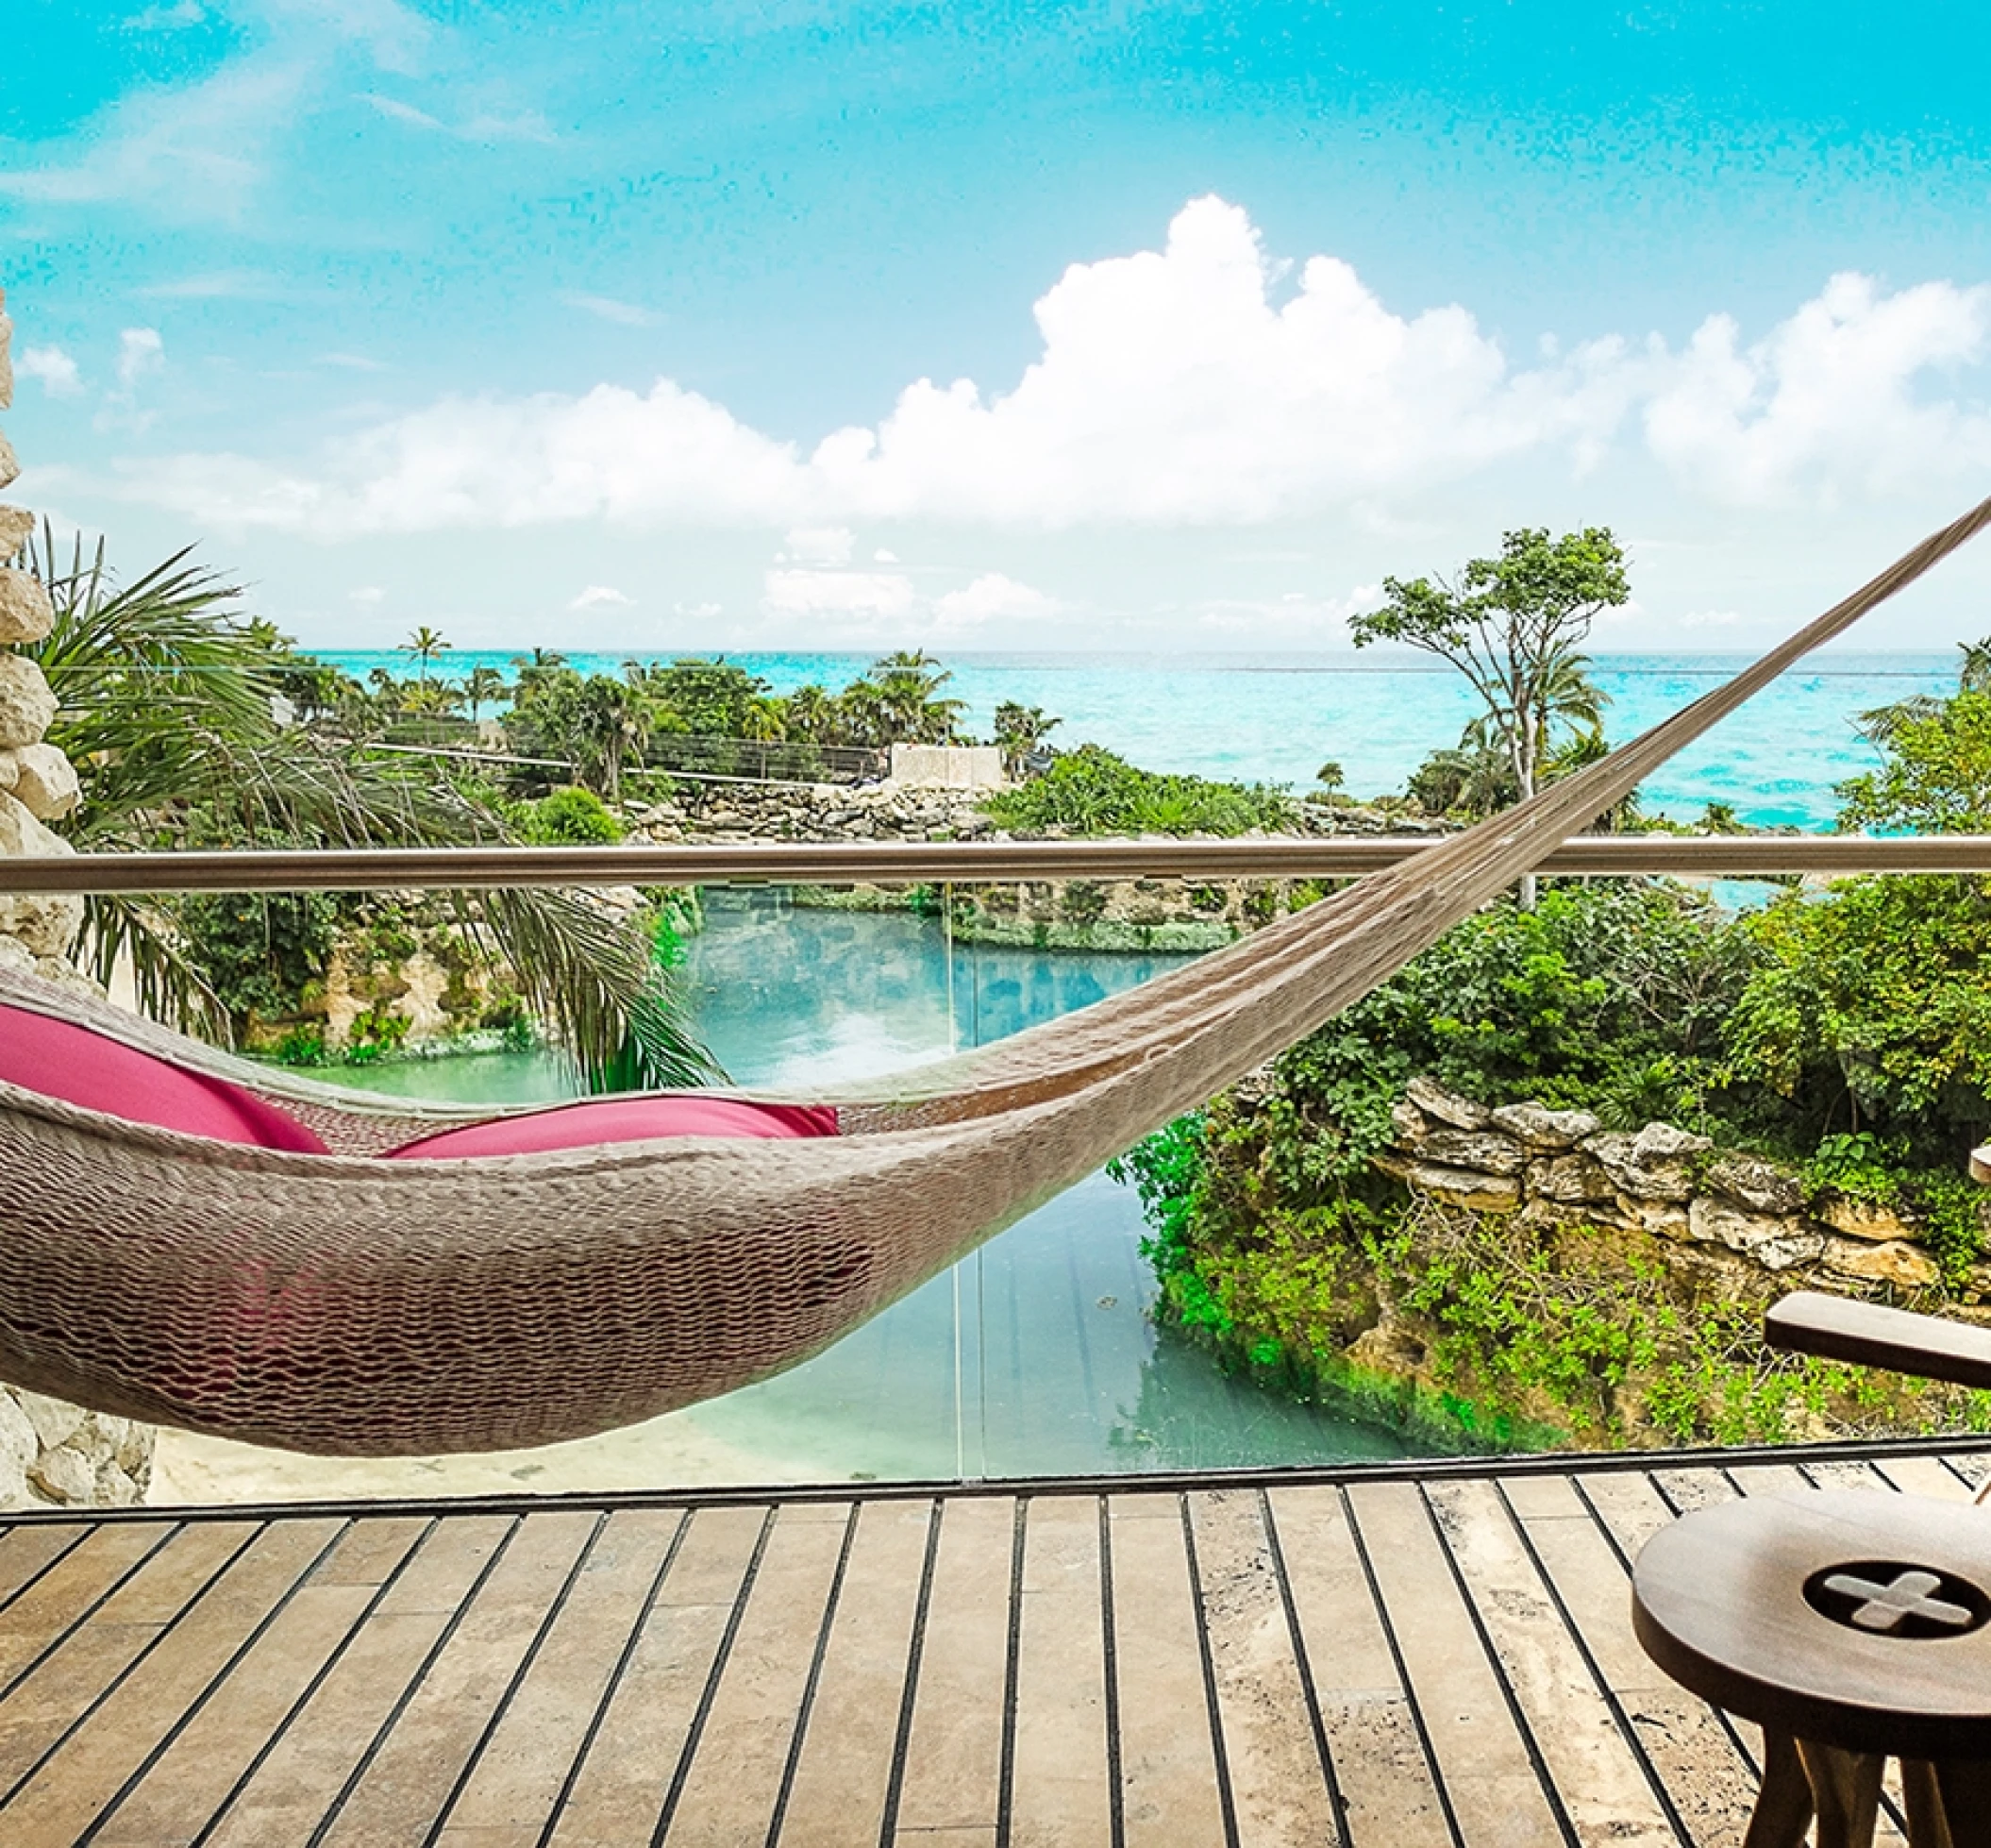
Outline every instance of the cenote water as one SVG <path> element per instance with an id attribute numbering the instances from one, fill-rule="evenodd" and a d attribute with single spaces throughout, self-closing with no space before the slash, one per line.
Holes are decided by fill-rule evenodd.
<path id="1" fill-rule="evenodd" d="M 834 1480 L 1033 1475 L 1331 1462 L 1402 1455 L 1399 1435 L 1301 1403 L 1219 1371 L 1209 1354 L 1154 1321 L 1155 1281 L 1138 1248 L 1144 1228 L 1133 1192 L 1095 1174 L 810 1362 L 776 1379 L 600 1442 L 618 1485 L 655 1464 L 648 1479 Z M 809 1087 L 898 1067 L 1001 1036 L 1120 991 L 1184 960 L 1180 957 L 1046 952 L 949 944 L 938 919 L 794 908 L 777 891 L 709 892 L 706 931 L 692 943 L 685 973 L 699 1032 L 738 1084 Z M 349 1075 L 370 1088 L 496 1104 L 569 1096 L 572 1077 L 550 1054 L 491 1054 L 400 1063 Z M 585 1446 L 561 1446 L 560 1486 L 576 1486 L 586 1470 Z M 660 1304 L 658 1312 L 696 1317 L 696 1303 Z"/>

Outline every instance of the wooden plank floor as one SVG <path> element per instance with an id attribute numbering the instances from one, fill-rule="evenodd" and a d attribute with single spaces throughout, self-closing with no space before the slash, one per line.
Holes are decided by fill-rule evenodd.
<path id="1" fill-rule="evenodd" d="M 1755 1736 L 1673 1689 L 1644 1659 L 1628 1628 L 1628 1570 L 1641 1543 L 1680 1511 L 1729 1497 L 1846 1487 L 1963 1499 L 1991 1470 L 1991 1451 L 1883 1448 L 1643 1461 L 1651 1467 L 1437 1466 L 1091 1485 L 289 1509 L 0 1520 L 0 1844 L 446 1844 L 451 1848 L 652 1843 L 936 1848 L 1197 1848 L 1738 1845 L 1758 1773 Z"/>

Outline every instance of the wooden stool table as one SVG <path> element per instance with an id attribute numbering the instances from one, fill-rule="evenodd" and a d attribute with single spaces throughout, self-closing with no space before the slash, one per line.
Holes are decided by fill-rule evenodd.
<path id="1" fill-rule="evenodd" d="M 1899 1757 L 1912 1848 L 1991 1848 L 1991 1510 L 1886 1492 L 1820 1492 L 1795 1498 L 1747 1499 L 1693 1512 L 1654 1536 L 1638 1556 L 1633 1584 L 1633 1629 L 1649 1657 L 1675 1681 L 1718 1706 L 1762 1723 L 1765 1740 L 1765 1778 L 1744 1848 L 1799 1848 L 1815 1814 L 1819 1848 L 1868 1848 L 1874 1835 L 1883 1759 Z"/>

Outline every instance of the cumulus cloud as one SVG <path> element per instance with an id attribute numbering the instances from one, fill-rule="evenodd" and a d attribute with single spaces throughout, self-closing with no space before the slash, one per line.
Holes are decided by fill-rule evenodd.
<path id="1" fill-rule="evenodd" d="M 1939 280 L 1887 294 L 1872 277 L 1846 272 L 1760 342 L 1746 346 L 1734 319 L 1719 313 L 1705 320 L 1645 409 L 1644 421 L 1651 450 L 1675 472 L 1717 495 L 1759 503 L 1809 492 L 1829 503 L 1850 496 L 1887 495 L 1927 480 L 1991 468 L 1991 406 L 1930 392 L 1930 375 L 1953 377 L 1991 358 L 1991 287 L 1966 289 Z"/>
<path id="2" fill-rule="evenodd" d="M 764 578 L 761 610 L 771 616 L 900 617 L 915 613 L 919 602 L 911 580 L 900 575 L 806 568 L 771 569 Z"/>
<path id="3" fill-rule="evenodd" d="M 370 428 L 310 467 L 283 470 L 240 455 L 182 456 L 147 474 L 151 493 L 214 525 L 291 527 L 323 535 L 593 520 L 787 528 L 785 563 L 816 570 L 848 563 L 848 524 L 880 519 L 1049 529 L 1083 524 L 1245 524 L 1343 511 L 1367 526 L 1395 529 L 1431 491 L 1520 461 L 1581 473 L 1638 440 L 1692 491 L 1742 499 L 1882 493 L 1983 468 L 1991 452 L 1982 369 L 1991 340 L 1991 291 L 1933 282 L 1890 294 L 1868 277 L 1842 277 L 1753 345 L 1717 313 L 1677 353 L 1657 337 L 1542 343 L 1540 361 L 1518 370 L 1463 306 L 1402 315 L 1384 306 L 1345 261 L 1315 255 L 1284 281 L 1242 209 L 1206 197 L 1178 212 L 1163 248 L 1071 266 L 1034 306 L 1043 348 L 1010 391 L 915 380 L 878 424 L 837 429 L 808 449 L 745 426 L 725 407 L 664 378 L 644 393 L 606 382 L 580 395 L 452 397 Z M 839 534 L 833 554 L 808 550 L 797 534 Z"/>
<path id="4" fill-rule="evenodd" d="M 634 600 L 620 589 L 611 586 L 590 584 L 569 601 L 567 607 L 570 611 L 578 612 L 604 606 L 630 606 Z"/>
<path id="5" fill-rule="evenodd" d="M 942 635 L 964 636 L 991 629 L 1006 631 L 1054 617 L 1061 608 L 1056 599 L 1036 589 L 1000 573 L 986 573 L 961 589 L 944 594 L 933 602 L 933 629 Z"/>
<path id="6" fill-rule="evenodd" d="M 126 392 L 132 391 L 143 376 L 163 361 L 163 339 L 157 329 L 149 328 L 125 328 L 121 332 L 116 371 L 120 385 Z"/>
<path id="7" fill-rule="evenodd" d="M 348 593 L 348 600 L 356 604 L 365 606 L 376 605 L 383 600 L 384 593 L 381 587 L 369 585 L 358 587 Z"/>
<path id="8" fill-rule="evenodd" d="M 60 346 L 51 344 L 26 347 L 15 360 L 15 368 L 22 377 L 37 379 L 50 396 L 72 397 L 80 395 L 83 389 L 80 372 L 75 361 Z"/>
<path id="9" fill-rule="evenodd" d="M 809 567 L 840 567 L 850 563 L 856 536 L 849 529 L 839 527 L 792 528 L 783 538 L 782 550 L 777 557 L 777 563 L 791 563 Z M 888 555 L 879 554 L 879 562 L 895 563 Z"/>

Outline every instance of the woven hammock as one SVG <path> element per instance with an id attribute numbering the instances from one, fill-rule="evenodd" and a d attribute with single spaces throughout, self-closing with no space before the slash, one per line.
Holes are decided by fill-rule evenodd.
<path id="1" fill-rule="evenodd" d="M 844 1134 L 799 1140 L 674 1139 L 466 1161 L 378 1160 L 384 1150 L 474 1113 L 376 1100 L 243 1062 L 98 1002 L 23 978 L 0 979 L 0 1001 L 53 1014 L 261 1094 L 309 1123 L 334 1152 L 310 1155 L 219 1143 L 92 1112 L 0 1082 L 0 1378 L 116 1414 L 306 1452 L 357 1454 L 440 1453 L 537 1446 L 635 1422 L 767 1377 L 811 1356 L 1111 1157 L 1320 1026 L 1505 888 L 1769 680 L 1991 524 L 1989 499 L 1739 675 L 1589 768 L 1507 812 L 1175 972 L 996 1045 L 834 1097 Z"/>

